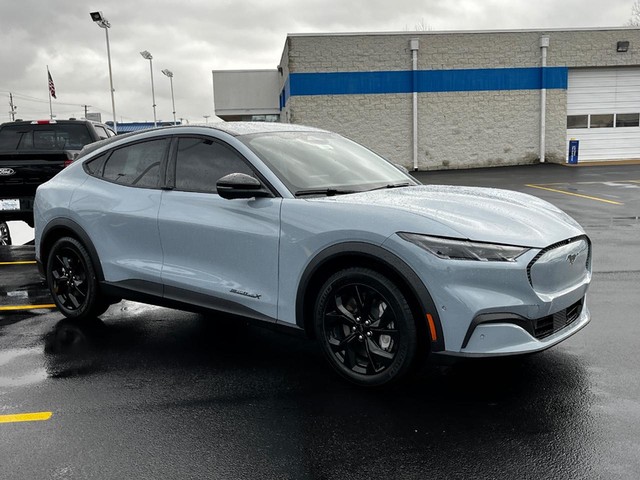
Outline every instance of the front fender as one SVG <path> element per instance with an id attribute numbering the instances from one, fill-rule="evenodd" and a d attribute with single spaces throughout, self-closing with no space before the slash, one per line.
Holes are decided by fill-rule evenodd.
<path id="1" fill-rule="evenodd" d="M 392 272 L 396 277 L 401 279 L 417 301 L 422 315 L 430 314 L 433 319 L 436 331 L 436 338 L 431 340 L 431 351 L 443 351 L 445 347 L 443 332 L 437 309 L 429 292 L 414 270 L 400 258 L 382 247 L 364 242 L 345 242 L 328 247 L 316 254 L 308 263 L 304 270 L 299 283 L 296 298 L 296 324 L 303 329 L 307 326 L 307 309 L 305 304 L 306 292 L 315 282 L 319 275 L 323 277 L 323 269 L 346 257 L 352 258 L 356 257 L 380 266 L 383 270 Z M 426 318 L 420 318 L 426 322 Z M 426 332 L 430 328 L 426 326 Z"/>

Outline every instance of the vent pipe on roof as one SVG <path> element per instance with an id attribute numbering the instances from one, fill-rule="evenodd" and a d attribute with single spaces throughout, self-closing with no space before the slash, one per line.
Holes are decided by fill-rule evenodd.
<path id="1" fill-rule="evenodd" d="M 418 113 L 417 80 L 417 55 L 419 47 L 419 39 L 410 39 L 410 47 L 412 54 L 412 88 L 413 116 L 412 123 L 413 129 L 412 133 L 413 139 L 413 170 L 418 171 Z"/>
<path id="2" fill-rule="evenodd" d="M 539 151 L 540 163 L 545 163 L 546 137 L 546 79 L 547 54 L 547 50 L 549 46 L 549 36 L 545 35 L 540 37 L 541 59 L 541 93 L 540 116 L 540 144 Z"/>

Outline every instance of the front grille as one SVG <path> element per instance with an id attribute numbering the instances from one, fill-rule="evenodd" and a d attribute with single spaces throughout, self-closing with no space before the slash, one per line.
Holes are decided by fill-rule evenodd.
<path id="1" fill-rule="evenodd" d="M 539 340 L 551 335 L 571 324 L 579 317 L 583 306 L 583 300 L 581 300 L 567 308 L 556 313 L 539 319 L 533 320 L 533 336 Z"/>
<path id="2" fill-rule="evenodd" d="M 586 235 L 582 235 L 577 237 L 572 238 L 561 241 L 544 248 L 531 260 L 527 266 L 527 276 L 530 284 L 533 286 L 533 282 L 531 274 L 531 270 L 534 264 L 546 253 L 553 249 L 561 247 L 582 239 L 586 240 L 588 247 L 588 251 L 587 255 L 586 266 L 587 270 L 589 270 L 591 265 L 591 241 Z"/>

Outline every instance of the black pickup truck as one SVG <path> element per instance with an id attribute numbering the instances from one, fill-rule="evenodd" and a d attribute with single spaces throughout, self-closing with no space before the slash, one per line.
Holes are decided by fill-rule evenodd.
<path id="1" fill-rule="evenodd" d="M 72 162 L 77 154 L 85 145 L 116 135 L 111 129 L 103 124 L 87 120 L 61 120 L 17 121 L 0 124 L 0 244 L 11 244 L 11 239 L 6 222 L 13 220 L 22 220 L 33 227 L 33 201 L 37 187 L 47 181 Z"/>

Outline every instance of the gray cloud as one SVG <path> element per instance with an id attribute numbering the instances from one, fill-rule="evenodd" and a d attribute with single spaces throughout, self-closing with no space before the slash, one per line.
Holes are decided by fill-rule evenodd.
<path id="1" fill-rule="evenodd" d="M 111 118 L 111 110 L 104 31 L 92 23 L 89 11 L 101 10 L 112 23 L 110 33 L 116 105 L 119 119 L 144 121 L 153 119 L 148 63 L 138 53 L 148 49 L 154 56 L 154 75 L 158 118 L 171 120 L 170 81 L 159 72 L 165 67 L 173 71 L 177 114 L 194 122 L 203 121 L 202 115 L 213 113 L 211 69 L 275 68 L 279 60 L 287 33 L 400 31 L 413 29 L 422 22 L 435 30 L 468 30 L 621 26 L 629 19 L 633 0 L 612 0 L 603 5 L 601 0 L 541 0 L 534 2 L 527 0 L 361 0 L 357 1 L 319 0 L 276 0 L 269 2 L 250 0 L 208 0 L 107 2 L 70 0 L 0 0 L 0 57 L 2 64 L 0 79 L 0 121 L 9 120 L 8 93 L 13 91 L 21 118 L 46 118 L 48 114 L 46 67 L 47 63 L 55 81 L 58 97 L 54 102 L 54 113 L 62 118 L 83 115 L 82 105 L 92 105 L 89 111 L 102 111 L 104 121 Z"/>

